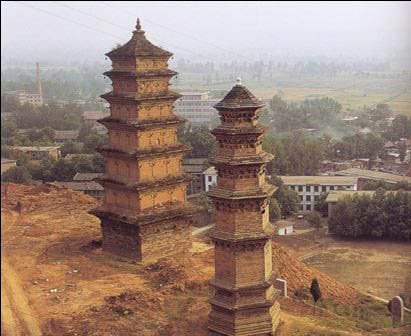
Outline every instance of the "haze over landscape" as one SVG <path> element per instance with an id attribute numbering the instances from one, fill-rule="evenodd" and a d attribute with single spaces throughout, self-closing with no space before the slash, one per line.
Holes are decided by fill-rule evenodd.
<path id="1" fill-rule="evenodd" d="M 235 61 L 266 60 L 272 57 L 281 58 L 313 58 L 394 60 L 404 66 L 410 58 L 411 36 L 410 16 L 411 6 L 406 2 L 335 2 L 331 3 L 323 2 L 298 3 L 284 2 L 269 3 L 256 1 L 235 3 L 231 2 L 86 2 L 43 1 L 29 2 L 7 1 L 2 3 L 1 23 L 2 31 L 2 61 L 57 60 L 61 62 L 80 61 L 104 61 L 103 54 L 117 44 L 127 40 L 138 15 L 142 20 L 143 27 L 154 42 L 172 51 L 176 58 L 189 58 L 195 61 L 227 61 L 228 58 Z"/>
<path id="2" fill-rule="evenodd" d="M 411 2 L 289 2 L 3 1 L 1 15 L 1 278 L 1 335 L 47 336 L 132 335 L 151 336 L 410 336 L 411 328 Z"/>

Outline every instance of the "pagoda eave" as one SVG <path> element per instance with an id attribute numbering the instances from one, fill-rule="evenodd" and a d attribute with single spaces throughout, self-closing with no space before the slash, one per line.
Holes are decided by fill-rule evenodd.
<path id="1" fill-rule="evenodd" d="M 259 125 L 259 126 L 254 127 L 250 128 L 234 128 L 224 127 L 220 126 L 211 131 L 210 133 L 216 136 L 220 135 L 227 136 L 225 135 L 230 135 L 237 136 L 235 135 L 241 136 L 249 134 L 262 135 L 265 131 L 264 127 Z"/>
<path id="2" fill-rule="evenodd" d="M 148 120 L 136 121 L 137 122 L 129 121 L 125 121 L 117 118 L 107 117 L 98 120 L 99 123 L 105 126 L 110 129 L 125 130 L 136 130 L 149 129 L 156 128 L 169 125 L 180 125 L 185 123 L 185 119 L 177 116 L 173 116 L 169 118 L 161 118 Z"/>
<path id="3" fill-rule="evenodd" d="M 274 282 L 275 280 L 275 275 L 273 272 L 270 277 L 266 280 L 251 283 L 238 285 L 233 285 L 219 281 L 215 278 L 212 278 L 209 283 L 209 284 L 215 288 L 226 290 L 234 292 L 238 292 L 256 289 L 262 289 L 270 287 Z"/>
<path id="4" fill-rule="evenodd" d="M 181 153 L 183 154 L 189 152 L 191 148 L 182 144 L 178 146 L 160 146 L 152 147 L 148 149 L 142 149 L 130 152 L 123 151 L 115 148 L 111 148 L 107 145 L 97 148 L 96 151 L 100 153 L 108 156 L 132 159 L 135 158 L 139 159 L 154 157 L 162 157 L 167 156 L 171 154 Z"/>
<path id="5" fill-rule="evenodd" d="M 103 74 L 113 80 L 118 79 L 130 78 L 139 79 L 148 78 L 152 79 L 158 77 L 158 78 L 162 78 L 166 77 L 170 78 L 178 74 L 176 71 L 170 70 L 168 69 L 164 71 L 147 71 L 143 72 L 131 71 L 126 71 L 112 70 L 104 72 Z"/>
<path id="6" fill-rule="evenodd" d="M 101 219 L 108 219 L 115 220 L 138 226 L 144 226 L 161 221 L 170 220 L 176 218 L 191 218 L 195 213 L 199 211 L 199 208 L 190 204 L 166 207 L 149 209 L 143 212 L 136 213 L 132 211 L 116 207 L 104 205 L 96 209 L 91 210 L 89 213 L 94 215 Z"/>
<path id="7" fill-rule="evenodd" d="M 242 157 L 220 156 L 216 156 L 212 158 L 209 160 L 210 164 L 217 166 L 219 165 L 240 166 L 245 165 L 249 165 L 262 164 L 270 162 L 274 157 L 275 156 L 271 154 L 265 152 L 259 155 L 258 155 Z"/>
<path id="8" fill-rule="evenodd" d="M 237 245 L 246 244 L 251 244 L 261 242 L 259 243 L 264 244 L 267 240 L 271 239 L 271 238 L 274 233 L 274 229 L 270 228 L 267 232 L 258 232 L 247 234 L 231 234 L 217 230 L 217 229 L 213 228 L 208 232 L 207 236 L 213 240 L 214 242 L 218 242 L 232 244 L 239 244 Z"/>
<path id="9" fill-rule="evenodd" d="M 99 177 L 93 180 L 102 185 L 117 188 L 125 188 L 136 191 L 141 191 L 149 189 L 152 190 L 166 186 L 171 186 L 189 183 L 193 178 L 190 174 L 182 174 L 178 176 L 171 176 L 163 179 L 152 181 L 143 182 L 135 183 L 128 183 L 110 178 L 106 176 Z"/>
<path id="10" fill-rule="evenodd" d="M 119 95 L 115 94 L 112 91 L 105 94 L 99 96 L 104 99 L 110 103 L 114 102 L 115 103 L 127 102 L 138 103 L 148 102 L 155 101 L 153 102 L 162 101 L 171 101 L 173 102 L 182 96 L 178 93 L 171 91 L 166 92 L 168 93 L 156 95 L 127 94 L 123 94 Z"/>

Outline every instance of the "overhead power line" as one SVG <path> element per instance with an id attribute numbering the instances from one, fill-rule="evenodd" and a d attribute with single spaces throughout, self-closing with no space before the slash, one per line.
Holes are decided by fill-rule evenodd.
<path id="1" fill-rule="evenodd" d="M 178 31 L 172 28 L 168 27 L 164 25 L 145 18 L 144 21 L 146 21 L 150 23 L 166 30 L 191 39 L 201 43 L 209 45 L 216 49 L 218 49 L 222 51 L 248 60 L 248 58 L 238 53 L 228 49 L 222 47 L 213 43 L 184 32 Z M 116 8 L 119 11 L 123 12 L 129 16 L 131 17 L 132 16 L 130 13 L 120 9 Z M 104 1 L 101 1 L 101 3 L 108 7 L 113 8 L 113 6 L 108 4 Z"/>

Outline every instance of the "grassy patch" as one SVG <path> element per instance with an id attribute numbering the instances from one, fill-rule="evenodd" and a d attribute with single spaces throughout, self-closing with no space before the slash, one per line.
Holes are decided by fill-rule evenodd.
<path id="1" fill-rule="evenodd" d="M 351 306 L 338 304 L 329 299 L 324 299 L 318 306 L 354 322 L 356 327 L 365 331 L 370 331 L 382 328 L 387 328 L 392 326 L 392 319 L 385 303 L 377 301 L 369 297 L 363 296 L 359 304 Z"/>

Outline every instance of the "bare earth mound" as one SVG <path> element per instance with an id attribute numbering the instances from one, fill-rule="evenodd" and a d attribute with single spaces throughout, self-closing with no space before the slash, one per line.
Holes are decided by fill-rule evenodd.
<path id="1" fill-rule="evenodd" d="M 20 279 L 22 289 L 26 295 L 31 309 L 45 335 L 207 335 L 206 325 L 209 308 L 207 301 L 209 294 L 208 280 L 213 276 L 213 249 L 167 258 L 148 265 L 144 265 L 103 253 L 100 246 L 100 229 L 98 219 L 86 212 L 98 204 L 92 197 L 52 185 L 32 186 L 10 184 L 2 186 L 2 233 L 3 259 L 15 272 Z M 357 303 L 358 293 L 353 289 L 301 263 L 274 244 L 273 251 L 273 266 L 277 277 L 287 279 L 290 293 L 296 292 L 301 286 L 309 288 L 312 278 L 317 277 L 324 296 L 346 304 Z M 284 302 L 283 319 L 288 326 L 298 322 L 287 314 L 287 305 L 293 314 L 310 315 L 310 307 Z M 316 328 L 317 320 L 307 321 L 304 332 L 311 332 L 309 327 Z M 11 307 L 11 314 L 20 319 L 18 308 Z M 320 313 L 321 318 L 329 318 L 327 313 Z M 1 327 L 7 331 L 7 325 L 3 322 Z"/>

